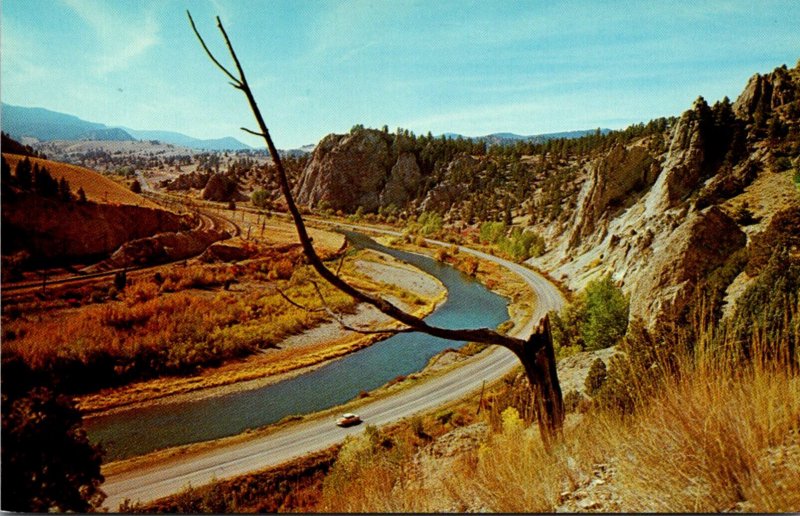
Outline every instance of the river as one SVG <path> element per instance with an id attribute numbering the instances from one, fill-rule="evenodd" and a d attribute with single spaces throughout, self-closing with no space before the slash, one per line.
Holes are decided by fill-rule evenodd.
<path id="1" fill-rule="evenodd" d="M 173 403 L 129 410 L 87 419 L 85 425 L 90 441 L 102 444 L 106 451 L 104 461 L 117 460 L 150 452 L 159 449 L 229 436 L 276 422 L 289 415 L 306 414 L 326 409 L 354 399 L 360 392 L 374 389 L 401 375 L 407 375 L 421 370 L 434 355 L 449 347 L 458 348 L 464 344 L 417 333 L 406 333 L 393 336 L 307 373 L 281 382 L 259 388 L 189 402 Z M 448 291 L 447 300 L 425 319 L 429 324 L 453 328 L 494 327 L 508 319 L 507 300 L 455 269 L 427 257 L 382 246 L 365 236 L 346 231 L 347 238 L 357 246 L 381 251 L 407 262 L 438 278 Z"/>

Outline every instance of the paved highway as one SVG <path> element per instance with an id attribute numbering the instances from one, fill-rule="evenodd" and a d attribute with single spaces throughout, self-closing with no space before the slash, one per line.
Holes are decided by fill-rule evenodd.
<path id="1" fill-rule="evenodd" d="M 247 441 L 224 445 L 187 457 L 174 457 L 154 465 L 107 477 L 103 487 L 108 496 L 104 505 L 114 511 L 125 498 L 133 501 L 148 502 L 177 492 L 190 485 L 199 486 L 214 480 L 229 478 L 260 470 L 331 446 L 342 441 L 348 435 L 363 432 L 365 425 L 344 429 L 335 426 L 334 421 L 326 419 L 302 422 L 284 428 L 270 435 L 257 437 Z M 504 348 L 495 347 L 469 360 L 462 366 L 444 375 L 403 390 L 394 395 L 365 404 L 358 410 L 366 424 L 381 426 L 467 396 L 480 388 L 483 382 L 497 379 L 517 364 L 515 356 Z M 520 338 L 527 338 L 542 316 L 551 310 L 560 309 L 564 302 L 563 296 L 548 280 L 529 269 L 485 253 L 462 247 L 462 251 L 502 265 L 521 276 L 537 295 L 533 317 L 514 333 Z M 451 246 L 451 244 L 429 240 L 431 244 Z M 373 228 L 349 226 L 355 229 L 377 231 Z M 391 231 L 380 230 L 388 234 L 399 234 Z"/>

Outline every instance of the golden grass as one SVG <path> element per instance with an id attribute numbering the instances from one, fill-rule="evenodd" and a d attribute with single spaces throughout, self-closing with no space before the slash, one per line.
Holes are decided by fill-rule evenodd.
<path id="1" fill-rule="evenodd" d="M 206 287 L 219 285 L 231 276 L 226 267 L 207 266 L 203 267 L 175 268 L 157 285 L 155 279 L 141 278 L 127 288 L 118 301 L 88 305 L 81 308 L 38 314 L 4 322 L 4 329 L 12 331 L 17 337 L 3 343 L 3 352 L 17 354 L 34 368 L 56 374 L 65 370 L 73 374 L 83 369 L 86 375 L 109 374 L 108 368 L 113 367 L 115 375 L 134 379 L 140 375 L 191 372 L 198 366 L 212 365 L 251 353 L 256 349 L 269 347 L 284 338 L 329 319 L 323 312 L 310 313 L 291 305 L 272 287 L 255 289 L 246 294 L 221 290 L 185 290 L 170 292 L 180 286 Z M 318 302 L 315 289 L 298 274 L 297 279 L 282 286 L 294 299 L 312 306 Z M 322 289 L 330 306 L 336 311 L 349 311 L 354 305 L 352 299 L 323 284 Z M 65 380 L 90 388 L 91 380 L 72 377 Z"/>
<path id="2" fill-rule="evenodd" d="M 250 235 L 253 239 L 272 245 L 288 244 L 298 242 L 297 230 L 292 222 L 282 217 L 260 213 L 244 209 L 227 210 L 214 206 L 219 213 L 239 225 L 244 236 Z M 345 238 L 342 234 L 308 226 L 307 230 L 314 243 L 315 248 L 323 255 L 333 253 L 340 249 L 344 243 Z"/>
<path id="3" fill-rule="evenodd" d="M 108 381 L 80 382 L 81 388 L 97 392 L 82 396 L 78 404 L 82 410 L 94 412 L 143 401 L 287 373 L 343 356 L 374 343 L 381 336 L 334 332 L 329 338 L 301 346 L 270 349 L 284 339 L 331 320 L 324 312 L 310 313 L 288 303 L 276 290 L 276 286 L 297 302 L 310 308 L 321 304 L 309 280 L 315 278 L 331 308 L 341 313 L 351 312 L 355 307 L 353 300 L 328 285 L 306 267 L 295 270 L 291 280 L 275 280 L 292 275 L 293 263 L 299 259 L 299 249 L 291 253 L 230 265 L 197 265 L 171 268 L 159 273 L 159 278 L 144 276 L 132 280 L 117 301 L 88 305 L 75 309 L 32 313 L 16 319 L 7 316 L 3 327 L 16 336 L 3 343 L 3 352 L 19 355 L 34 368 L 55 373 L 66 372 L 70 382 L 79 370 L 90 376 L 108 376 L 109 358 L 114 362 L 115 375 L 128 381 L 121 387 L 114 387 Z M 342 274 L 362 290 L 402 300 L 418 316 L 428 315 L 443 299 L 445 290 L 431 296 L 419 295 L 380 281 L 356 277 L 358 260 L 373 259 L 371 252 L 361 251 L 358 259 L 345 261 Z M 234 279 L 238 281 L 230 291 L 220 288 Z M 275 273 L 288 264 L 289 274 Z M 408 266 L 395 262 L 397 270 L 407 270 Z M 148 375 L 158 377 L 137 382 Z M 262 284 L 257 278 L 270 279 Z"/>
<path id="4" fill-rule="evenodd" d="M 46 167 L 54 179 L 58 180 L 63 176 L 69 183 L 74 195 L 81 186 L 86 194 L 87 200 L 100 203 L 111 203 L 143 206 L 153 208 L 161 208 L 160 206 L 133 192 L 127 188 L 104 176 L 99 173 L 83 167 L 37 158 L 29 158 L 32 164 Z M 19 160 L 24 160 L 24 156 L 3 153 L 13 172 Z"/>
<path id="5" fill-rule="evenodd" d="M 407 451 L 402 459 L 380 451 L 346 456 L 341 475 L 328 481 L 319 510 L 371 512 L 436 511 L 547 512 L 560 508 L 571 511 L 584 510 L 580 505 L 563 505 L 576 490 L 584 490 L 585 500 L 597 497 L 599 510 L 633 512 L 715 512 L 741 509 L 750 512 L 797 512 L 800 508 L 800 376 L 784 367 L 741 366 L 735 369 L 718 363 L 687 369 L 687 374 L 666 384 L 647 406 L 633 416 L 623 419 L 611 413 L 594 409 L 582 418 L 570 417 L 562 442 L 549 451 L 544 448 L 536 430 L 509 423 L 504 412 L 504 423 L 484 443 L 448 461 L 414 463 L 415 455 Z M 350 445 L 357 451 L 366 443 Z"/>

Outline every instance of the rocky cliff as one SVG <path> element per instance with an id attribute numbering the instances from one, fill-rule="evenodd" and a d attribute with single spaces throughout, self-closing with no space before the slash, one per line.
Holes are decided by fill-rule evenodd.
<path id="1" fill-rule="evenodd" d="M 578 207 L 565 224 L 572 229 L 567 235 L 555 235 L 551 252 L 530 261 L 576 289 L 598 275 L 611 273 L 631 299 L 631 315 L 648 323 L 678 317 L 689 301 L 695 285 L 765 229 L 774 215 L 789 206 L 800 207 L 800 197 L 791 180 L 792 168 L 800 166 L 800 105 L 800 69 L 778 68 L 774 73 L 753 76 L 733 106 L 726 99 L 710 107 L 701 97 L 663 135 L 667 144 L 663 152 L 651 152 L 647 159 L 630 157 L 663 136 L 657 135 L 632 142 L 623 149 L 614 148 L 585 167 L 585 181 L 579 195 Z M 737 280 L 745 282 L 752 280 L 743 272 Z M 642 166 L 630 167 L 629 161 L 640 161 Z"/>
<path id="2" fill-rule="evenodd" d="M 680 117 L 658 120 L 606 135 L 598 133 L 575 140 L 559 140 L 537 145 L 488 148 L 482 144 L 355 128 L 349 135 L 329 135 L 319 145 L 296 186 L 297 200 L 302 204 L 352 213 L 359 207 L 370 213 L 392 204 L 415 215 L 425 211 L 439 212 L 452 228 L 474 227 L 482 221 L 505 220 L 537 232 L 546 238 L 548 252 L 530 261 L 576 290 L 600 275 L 611 274 L 631 299 L 631 315 L 650 323 L 665 316 L 674 317 L 683 310 L 695 285 L 763 232 L 776 212 L 800 204 L 793 180 L 795 169 L 800 170 L 800 68 L 782 68 L 751 78 L 735 103 L 726 98 L 711 105 L 701 97 Z M 753 280 L 743 273 L 734 282 L 740 285 Z"/>
<path id="3" fill-rule="evenodd" d="M 404 176 L 413 176 L 413 165 L 409 163 L 407 157 L 403 159 L 403 163 L 391 161 L 390 141 L 386 135 L 377 130 L 361 130 L 348 135 L 329 135 L 318 144 L 308 165 L 303 173 L 295 190 L 297 202 L 313 207 L 319 207 L 352 212 L 361 207 L 366 211 L 375 211 L 381 204 L 381 200 L 403 194 L 406 188 L 403 182 Z M 395 172 L 388 192 L 384 193 L 392 171 Z"/>

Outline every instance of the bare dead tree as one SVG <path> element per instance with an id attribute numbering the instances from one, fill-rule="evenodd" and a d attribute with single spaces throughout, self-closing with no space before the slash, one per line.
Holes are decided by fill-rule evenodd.
<path id="1" fill-rule="evenodd" d="M 449 329 L 429 325 L 424 320 L 401 309 L 384 299 L 363 292 L 348 283 L 327 267 L 316 252 L 306 228 L 303 218 L 293 198 L 288 178 L 280 156 L 273 142 L 237 55 L 220 20 L 216 17 L 217 25 L 235 67 L 235 74 L 220 62 L 210 50 L 197 28 L 191 15 L 187 10 L 191 27 L 207 55 L 216 66 L 227 76 L 232 86 L 241 91 L 246 97 L 257 124 L 258 131 L 242 127 L 243 131 L 263 138 L 273 160 L 279 185 L 295 227 L 307 261 L 320 276 L 333 286 L 360 302 L 369 304 L 405 326 L 399 329 L 377 331 L 383 333 L 394 333 L 416 331 L 446 339 L 458 341 L 468 341 L 502 346 L 512 351 L 522 364 L 534 393 L 538 425 L 544 442 L 548 445 L 559 434 L 563 425 L 564 415 L 562 395 L 557 375 L 549 321 L 547 317 L 543 318 L 534 332 L 527 340 L 511 337 L 488 328 L 474 329 Z M 354 328 L 348 328 L 354 331 L 364 331 Z"/>

